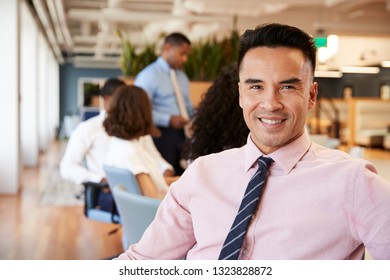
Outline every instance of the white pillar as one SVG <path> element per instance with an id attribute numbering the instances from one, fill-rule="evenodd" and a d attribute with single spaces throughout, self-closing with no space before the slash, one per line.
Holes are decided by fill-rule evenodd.
<path id="1" fill-rule="evenodd" d="M 49 49 L 45 40 L 42 34 L 39 34 L 38 43 L 39 47 L 38 60 L 38 135 L 39 149 L 42 153 L 46 151 L 49 143 L 48 126 L 48 109 L 47 86 L 48 64 L 48 57 Z"/>
<path id="2" fill-rule="evenodd" d="M 20 82 L 21 88 L 21 110 L 20 114 L 21 122 L 21 145 L 22 161 L 24 166 L 36 166 L 38 163 L 38 156 L 39 152 L 38 145 L 38 121 L 37 98 L 38 65 L 37 61 L 38 53 L 38 30 L 34 20 L 24 1 L 21 5 L 21 78 Z"/>
<path id="3" fill-rule="evenodd" d="M 0 193 L 5 193 L 14 194 L 18 192 L 20 181 L 19 177 L 20 171 L 20 144 L 19 121 L 19 97 L 20 75 L 19 71 L 20 51 L 20 37 L 19 10 L 20 0 L 13 1 L 0 1 L 0 36 L 1 40 L 0 47 L 0 59 L 1 63 L 0 72 L 0 83 L 2 108 L 0 111 L 0 124 L 2 135 L 0 138 Z"/>
<path id="4" fill-rule="evenodd" d="M 48 102 L 49 102 L 48 106 L 49 111 L 48 112 L 49 118 L 48 116 L 49 137 L 51 141 L 55 138 L 56 130 L 59 126 L 59 70 L 59 66 L 55 59 L 55 58 L 52 52 L 50 52 L 49 70 L 48 77 Z"/>

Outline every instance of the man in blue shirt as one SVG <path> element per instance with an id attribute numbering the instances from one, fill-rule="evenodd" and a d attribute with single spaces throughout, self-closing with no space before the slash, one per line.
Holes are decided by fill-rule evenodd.
<path id="1" fill-rule="evenodd" d="M 186 36 L 180 33 L 172 33 L 165 38 L 161 55 L 152 63 L 140 72 L 135 78 L 134 84 L 144 89 L 150 97 L 152 103 L 153 117 L 155 125 L 161 130 L 161 136 L 158 138 L 154 138 L 155 145 L 165 159 L 174 167 L 176 175 L 181 175 L 183 171 L 180 165 L 181 148 L 185 139 L 184 127 L 188 124 L 189 119 L 193 112 L 193 106 L 189 97 L 189 79 L 183 70 L 182 70 L 191 49 L 191 42 Z M 175 90 L 175 86 L 172 80 L 173 73 L 175 74 L 179 93 L 182 97 L 184 106 L 181 110 L 178 101 Z M 187 112 L 183 115 L 183 108 Z"/>

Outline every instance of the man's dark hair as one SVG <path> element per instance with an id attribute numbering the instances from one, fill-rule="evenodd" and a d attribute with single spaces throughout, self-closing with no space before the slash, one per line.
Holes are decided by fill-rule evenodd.
<path id="1" fill-rule="evenodd" d="M 316 49 L 314 39 L 307 33 L 296 27 L 275 23 L 271 23 L 258 26 L 253 30 L 246 30 L 240 38 L 240 46 L 238 58 L 238 67 L 240 70 L 241 63 L 248 50 L 258 47 L 267 47 L 271 48 L 282 47 L 295 48 L 301 50 L 306 57 L 310 60 L 313 72 L 314 73 L 316 62 Z"/>
<path id="2" fill-rule="evenodd" d="M 165 37 L 164 44 L 170 44 L 176 46 L 181 45 L 184 43 L 190 45 L 191 45 L 191 42 L 184 34 L 176 32 L 174 33 L 172 33 Z"/>
<path id="3" fill-rule="evenodd" d="M 100 90 L 100 96 L 104 97 L 105 96 L 111 96 L 115 91 L 115 90 L 121 86 L 125 85 L 125 83 L 123 81 L 116 78 L 109 78 L 104 84 L 102 88 Z"/>

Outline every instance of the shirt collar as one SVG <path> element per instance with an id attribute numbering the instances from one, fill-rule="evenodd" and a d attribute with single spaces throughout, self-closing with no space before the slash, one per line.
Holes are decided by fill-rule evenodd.
<path id="1" fill-rule="evenodd" d="M 264 156 L 271 157 L 278 166 L 282 169 L 285 174 L 288 174 L 308 150 L 311 144 L 307 130 L 298 138 L 292 142 L 280 148 L 272 153 Z M 251 138 L 251 133 L 249 133 L 247 141 L 247 145 L 245 159 L 245 170 L 247 171 L 254 166 L 257 160 L 260 156 L 264 155 L 254 143 Z"/>
<path id="2" fill-rule="evenodd" d="M 106 116 L 106 111 L 103 109 L 102 109 L 99 114 L 99 118 L 103 119 L 104 120 Z"/>
<path id="3" fill-rule="evenodd" d="M 159 64 L 161 68 L 162 67 L 163 70 L 169 73 L 169 72 L 171 68 L 167 61 L 161 56 L 159 56 L 157 60 L 158 66 Z"/>

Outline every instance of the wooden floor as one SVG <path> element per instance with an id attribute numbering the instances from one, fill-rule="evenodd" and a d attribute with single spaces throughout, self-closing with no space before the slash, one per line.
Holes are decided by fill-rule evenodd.
<path id="1" fill-rule="evenodd" d="M 0 259 L 7 260 L 24 260 L 75 259 L 86 260 L 105 259 L 117 255 L 122 252 L 121 235 L 121 230 L 111 235 L 107 234 L 112 230 L 118 227 L 114 225 L 95 222 L 87 219 L 83 214 L 82 206 L 73 207 L 43 206 L 39 204 L 39 198 L 41 187 L 47 175 L 48 170 L 59 161 L 64 144 L 60 141 L 51 144 L 47 152 L 40 156 L 39 168 L 32 168 L 24 169 L 22 173 L 22 187 L 19 195 L 0 195 Z M 390 151 L 366 149 L 363 157 L 369 159 L 377 159 L 386 161 L 385 165 L 390 167 Z"/>
<path id="2" fill-rule="evenodd" d="M 82 206 L 63 207 L 57 206 L 43 206 L 39 204 L 40 189 L 51 166 L 58 163 L 61 151 L 59 143 L 53 143 L 45 154 L 41 156 L 39 168 L 30 168 L 22 171 L 22 187 L 19 195 L 0 195 L 0 260 L 28 260 L 73 259 L 88 260 L 105 259 L 117 255 L 123 251 L 121 241 L 122 230 L 108 236 L 109 232 L 118 226 L 92 221 L 84 216 Z"/>

